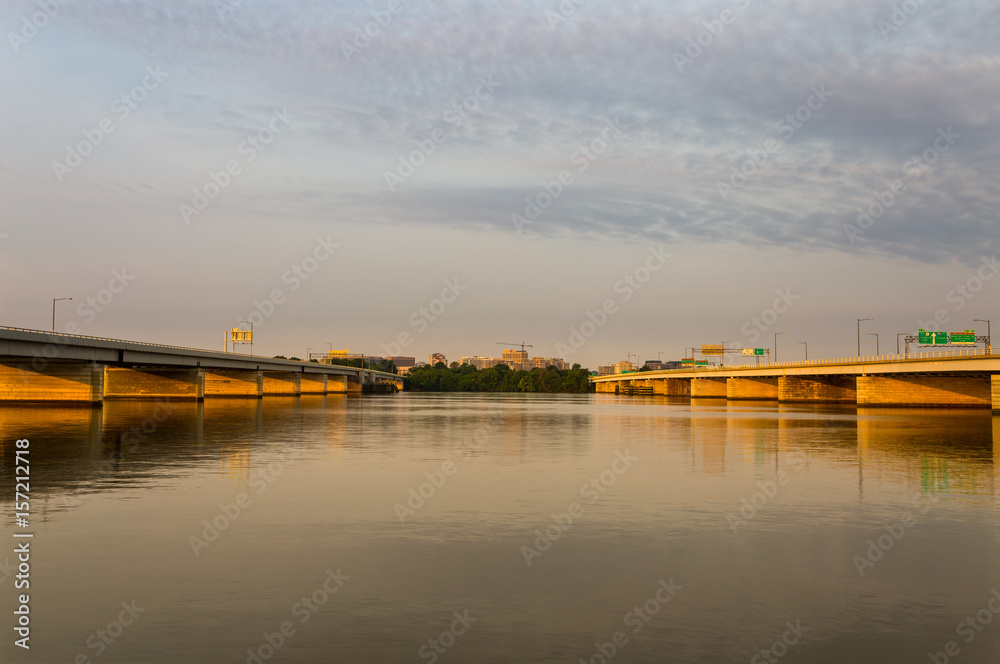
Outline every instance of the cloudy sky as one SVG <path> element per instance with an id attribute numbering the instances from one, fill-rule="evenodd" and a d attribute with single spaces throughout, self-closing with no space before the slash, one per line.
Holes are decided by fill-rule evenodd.
<path id="1" fill-rule="evenodd" d="M 938 314 L 948 332 L 974 326 L 973 318 L 1000 318 L 994 269 L 1000 202 L 1000 8 L 992 2 L 858 0 L 670 2 L 526 1 L 95 0 L 9 0 L 0 4 L 0 84 L 5 94 L 0 109 L 0 324 L 48 330 L 53 298 L 60 296 L 58 329 L 74 321 L 85 334 L 221 349 L 223 331 L 253 317 L 259 354 L 303 355 L 308 347 L 417 356 L 499 354 L 498 342 L 529 342 L 534 355 L 559 356 L 594 368 L 627 356 L 678 358 L 689 345 L 771 346 L 779 331 L 779 358 L 811 358 L 855 355 L 857 318 L 873 317 L 861 331 L 879 333 L 882 350 L 894 350 L 896 332 L 912 332 Z M 874 352 L 874 336 L 865 336 L 863 352 Z"/>

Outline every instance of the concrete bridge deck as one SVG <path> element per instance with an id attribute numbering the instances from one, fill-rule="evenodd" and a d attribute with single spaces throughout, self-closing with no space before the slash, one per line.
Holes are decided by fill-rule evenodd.
<path id="1" fill-rule="evenodd" d="M 988 407 L 1000 411 L 1000 355 L 980 349 L 956 350 L 768 364 L 760 366 L 736 366 L 642 372 L 591 377 L 598 393 L 652 394 L 706 398 L 749 399 L 810 402 L 841 402 L 869 406 L 943 406 Z"/>
<path id="2" fill-rule="evenodd" d="M 369 391 L 395 391 L 403 388 L 403 378 L 397 375 L 373 370 L 132 341 L 4 327 L 0 327 L 0 402 L 78 402 L 95 404 L 107 399 L 140 398 L 197 400 L 217 396 L 243 397 L 290 396 L 301 394 L 358 393 Z"/>

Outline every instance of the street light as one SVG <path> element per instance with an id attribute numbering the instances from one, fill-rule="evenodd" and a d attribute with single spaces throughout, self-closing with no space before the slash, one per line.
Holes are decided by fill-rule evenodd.
<path id="1" fill-rule="evenodd" d="M 880 355 L 879 348 L 879 342 L 878 333 L 866 333 L 866 336 L 876 336 L 876 356 Z"/>
<path id="2" fill-rule="evenodd" d="M 860 322 L 862 321 L 869 320 L 873 320 L 873 318 L 859 318 L 858 321 L 858 357 L 861 357 L 860 342 Z"/>
<path id="3" fill-rule="evenodd" d="M 55 310 L 57 301 L 66 300 L 71 300 L 74 298 L 68 297 L 62 298 L 53 298 L 52 315 L 52 331 L 55 332 Z"/>
<path id="4" fill-rule="evenodd" d="M 808 346 L 807 342 L 801 341 L 797 343 L 804 344 L 805 348 L 805 360 L 808 361 Z"/>
<path id="5" fill-rule="evenodd" d="M 787 334 L 787 332 L 776 332 L 774 335 L 774 351 L 775 349 L 774 357 L 774 361 L 776 364 L 778 360 L 777 347 L 777 336 L 781 334 Z"/>
<path id="6" fill-rule="evenodd" d="M 245 323 L 250 325 L 251 329 L 250 354 L 252 357 L 253 353 L 253 323 L 249 321 L 241 320 L 238 321 L 241 323 Z"/>
<path id="7" fill-rule="evenodd" d="M 987 338 L 987 354 L 991 354 L 991 346 L 990 323 L 990 319 L 972 319 L 976 322 L 987 322 L 988 327 Z"/>

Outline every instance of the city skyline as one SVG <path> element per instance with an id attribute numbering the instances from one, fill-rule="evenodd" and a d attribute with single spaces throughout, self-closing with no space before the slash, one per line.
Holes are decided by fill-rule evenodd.
<path id="1" fill-rule="evenodd" d="M 942 318 L 941 331 L 982 328 L 996 306 L 997 112 L 992 31 L 999 14 L 987 3 L 918 4 L 903 14 L 891 3 L 836 1 L 805 9 L 792 2 L 566 4 L 441 2 L 430 5 L 338 2 L 190 2 L 163 7 L 151 2 L 6 3 L 0 10 L 7 36 L 0 81 L 18 95 L 0 111 L 5 149 L 0 178 L 7 213 L 0 223 L 0 274 L 9 286 L 0 299 L 2 324 L 49 330 L 54 298 L 59 330 L 74 322 L 79 333 L 211 349 L 239 320 L 255 320 L 255 354 L 293 355 L 328 342 L 384 355 L 462 355 L 498 339 L 528 338 L 537 354 L 593 368 L 631 354 L 678 359 L 686 347 L 712 343 L 770 347 L 773 333 L 796 359 L 807 342 L 811 358 L 854 356 L 856 318 L 886 341 Z M 502 39 L 482 41 L 484 26 L 502 26 Z M 746 48 L 757 43 L 783 44 L 777 49 Z M 452 38 L 426 40 L 443 28 Z"/>

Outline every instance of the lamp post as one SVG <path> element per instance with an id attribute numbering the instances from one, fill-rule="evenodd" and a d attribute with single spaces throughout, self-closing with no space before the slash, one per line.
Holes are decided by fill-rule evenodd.
<path id="1" fill-rule="evenodd" d="M 72 300 L 72 297 L 65 297 L 61 298 L 54 298 L 52 308 L 52 331 L 55 332 L 55 318 L 56 302 L 63 300 Z"/>
<path id="2" fill-rule="evenodd" d="M 774 351 L 775 349 L 774 357 L 774 361 L 776 364 L 778 360 L 777 347 L 777 336 L 781 334 L 787 334 L 787 332 L 776 332 L 774 335 Z"/>
<path id="3" fill-rule="evenodd" d="M 990 319 L 974 319 L 974 322 L 987 322 L 988 327 L 987 336 L 987 354 L 991 354 L 991 346 L 990 323 Z"/>
<path id="4" fill-rule="evenodd" d="M 253 323 L 249 321 L 241 320 L 238 322 L 242 323 L 249 324 L 251 328 L 250 355 L 253 356 Z"/>
<path id="5" fill-rule="evenodd" d="M 807 342 L 801 341 L 797 342 L 805 346 L 805 360 L 808 361 L 808 346 Z"/>
<path id="6" fill-rule="evenodd" d="M 880 355 L 879 348 L 879 338 L 878 333 L 866 333 L 866 336 L 875 336 L 876 338 L 876 356 Z"/>
<path id="7" fill-rule="evenodd" d="M 873 320 L 873 318 L 860 318 L 857 325 L 858 327 L 858 357 L 861 357 L 860 342 L 860 322 L 867 320 Z"/>
<path id="8" fill-rule="evenodd" d="M 310 347 L 306 349 L 308 350 L 307 351 L 305 361 L 308 362 L 310 361 L 309 354 L 312 349 L 314 348 Z"/>

